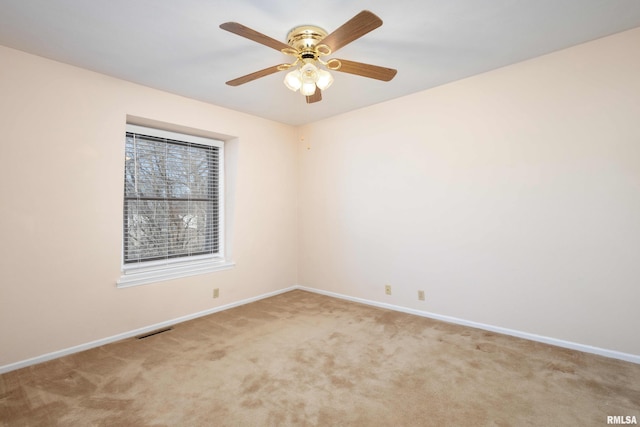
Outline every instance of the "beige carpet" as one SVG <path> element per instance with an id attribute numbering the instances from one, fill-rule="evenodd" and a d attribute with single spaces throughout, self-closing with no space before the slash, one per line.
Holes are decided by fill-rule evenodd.
<path id="1" fill-rule="evenodd" d="M 174 326 L 173 330 L 139 340 L 133 338 L 2 375 L 0 379 L 0 425 L 7 426 L 605 426 L 609 415 L 640 416 L 640 366 L 610 359 L 326 297 L 302 291 L 295 291 Z"/>

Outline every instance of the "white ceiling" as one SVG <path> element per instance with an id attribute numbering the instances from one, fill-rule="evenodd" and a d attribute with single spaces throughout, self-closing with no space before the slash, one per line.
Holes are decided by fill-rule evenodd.
<path id="1" fill-rule="evenodd" d="M 298 2 L 277 0 L 0 0 L 0 44 L 144 85 L 292 125 L 299 125 L 419 91 L 625 30 L 640 26 L 640 0 L 323 0 Z M 290 28 L 305 24 L 317 25 L 331 32 L 363 9 L 371 10 L 384 21 L 383 26 L 339 50 L 333 57 L 395 68 L 399 74 L 389 83 L 336 72 L 334 85 L 324 92 L 322 102 L 307 105 L 301 95 L 290 91 L 282 84 L 283 71 L 237 87 L 226 86 L 225 81 L 290 60 L 277 51 L 220 29 L 221 22 L 236 21 L 284 43 Z"/>

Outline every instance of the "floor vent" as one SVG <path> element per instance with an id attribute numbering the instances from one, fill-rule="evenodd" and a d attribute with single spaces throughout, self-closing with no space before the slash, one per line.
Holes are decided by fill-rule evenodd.
<path id="1" fill-rule="evenodd" d="M 167 327 L 169 328 L 165 328 L 153 331 L 149 333 L 135 337 L 138 339 L 143 339 L 159 334 L 169 331 L 173 329 L 172 327 Z"/>

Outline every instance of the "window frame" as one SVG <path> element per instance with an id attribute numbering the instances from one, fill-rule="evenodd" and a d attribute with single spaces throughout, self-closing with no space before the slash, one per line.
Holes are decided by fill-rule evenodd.
<path id="1" fill-rule="evenodd" d="M 185 256 L 169 257 L 157 260 L 134 262 L 125 262 L 125 241 L 126 225 L 124 220 L 125 204 L 126 178 L 123 170 L 122 199 L 123 203 L 121 211 L 122 224 L 121 257 L 121 276 L 116 283 L 118 288 L 134 286 L 213 272 L 230 268 L 235 265 L 225 258 L 225 186 L 224 182 L 225 174 L 224 142 L 216 139 L 127 123 L 124 142 L 126 147 L 126 133 L 132 133 L 176 141 L 218 147 L 218 222 L 217 226 L 218 240 L 218 253 Z"/>

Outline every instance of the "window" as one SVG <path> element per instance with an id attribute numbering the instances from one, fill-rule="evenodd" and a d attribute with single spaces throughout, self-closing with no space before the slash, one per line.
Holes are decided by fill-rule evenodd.
<path id="1" fill-rule="evenodd" d="M 117 286 L 129 286 L 218 270 L 231 266 L 224 259 L 223 187 L 224 169 L 223 143 L 216 140 L 127 124 L 125 146 L 123 239 L 123 274 Z"/>

